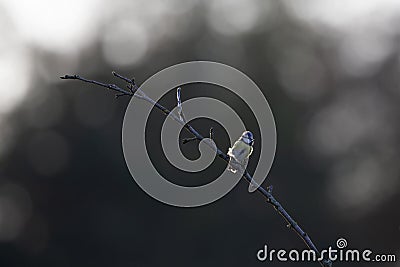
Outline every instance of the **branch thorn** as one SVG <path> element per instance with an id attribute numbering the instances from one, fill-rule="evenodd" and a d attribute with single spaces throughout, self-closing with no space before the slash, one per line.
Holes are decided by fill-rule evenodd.
<path id="1" fill-rule="evenodd" d="M 272 195 L 273 189 L 273 185 L 271 185 L 266 188 L 269 194 L 270 192 Z"/>
<path id="2" fill-rule="evenodd" d="M 185 138 L 182 140 L 182 144 L 185 144 L 189 142 L 197 140 L 197 138 L 195 137 L 191 137 L 193 138 Z"/>
<path id="3" fill-rule="evenodd" d="M 212 141 L 214 138 L 214 131 L 213 127 L 210 127 L 209 136 L 209 137 Z"/>

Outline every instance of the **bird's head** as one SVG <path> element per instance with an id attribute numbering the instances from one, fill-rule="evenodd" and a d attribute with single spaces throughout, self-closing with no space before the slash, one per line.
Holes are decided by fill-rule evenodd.
<path id="1" fill-rule="evenodd" d="M 247 144 L 251 146 L 253 146 L 254 142 L 253 134 L 249 131 L 245 131 L 240 138 L 240 140 Z"/>

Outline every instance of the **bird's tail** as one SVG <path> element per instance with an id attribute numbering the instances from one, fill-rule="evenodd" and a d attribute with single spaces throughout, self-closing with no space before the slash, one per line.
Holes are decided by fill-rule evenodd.
<path id="1" fill-rule="evenodd" d="M 237 171 L 237 169 L 232 165 L 234 165 L 232 160 L 230 160 L 228 164 L 227 170 L 233 173 L 236 173 Z M 232 148 L 229 148 L 228 151 L 227 155 L 233 158 L 235 158 L 234 154 L 232 152 Z"/>
<path id="2" fill-rule="evenodd" d="M 242 168 L 242 166 L 239 162 L 235 160 L 234 156 L 233 159 L 230 160 L 228 164 L 227 170 L 233 173 L 238 173 L 236 172 Z"/>
<path id="3" fill-rule="evenodd" d="M 228 164 L 227 170 L 233 173 L 236 173 L 237 171 L 237 169 L 235 169 L 231 162 L 231 160 Z"/>

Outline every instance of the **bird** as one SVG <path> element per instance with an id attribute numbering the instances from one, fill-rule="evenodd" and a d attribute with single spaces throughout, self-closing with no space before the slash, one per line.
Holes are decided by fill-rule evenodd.
<path id="1" fill-rule="evenodd" d="M 247 164 L 249 158 L 253 151 L 253 148 L 254 140 L 252 132 L 248 131 L 245 131 L 241 136 L 228 151 L 227 155 L 231 158 L 229 162 L 228 167 L 227 169 L 233 173 L 235 173 L 241 168 Z"/>

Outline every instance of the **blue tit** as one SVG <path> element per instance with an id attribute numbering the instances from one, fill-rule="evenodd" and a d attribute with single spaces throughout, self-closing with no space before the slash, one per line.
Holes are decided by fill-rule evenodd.
<path id="1" fill-rule="evenodd" d="M 234 173 L 236 173 L 238 169 L 239 168 L 247 164 L 248 159 L 252 153 L 253 151 L 253 147 L 254 141 L 253 134 L 249 131 L 245 131 L 241 136 L 228 151 L 227 155 L 234 159 L 235 161 L 230 160 L 229 164 L 228 165 L 228 170 Z M 239 164 L 241 166 L 236 166 Z"/>

